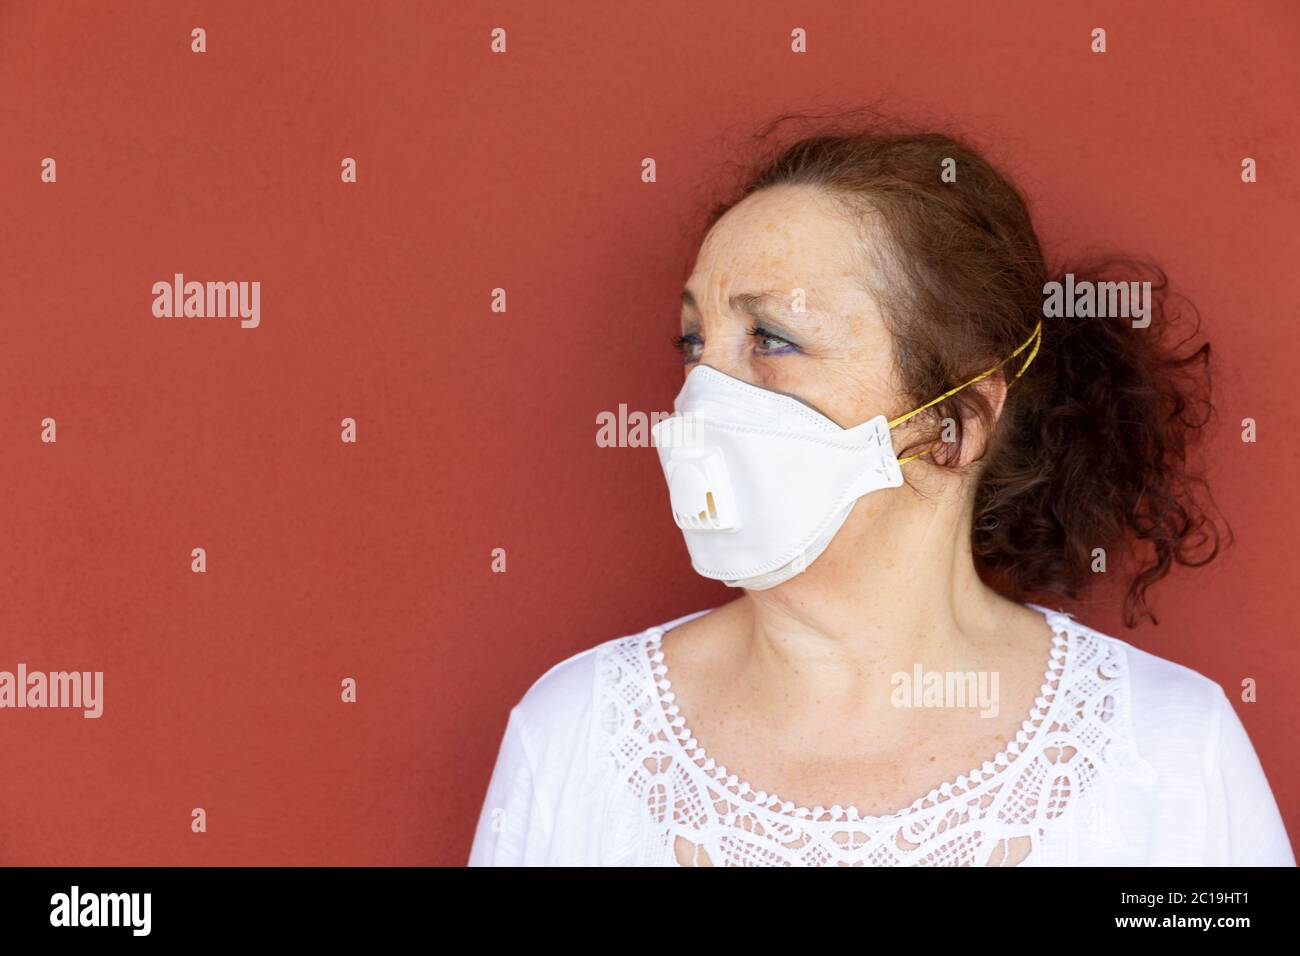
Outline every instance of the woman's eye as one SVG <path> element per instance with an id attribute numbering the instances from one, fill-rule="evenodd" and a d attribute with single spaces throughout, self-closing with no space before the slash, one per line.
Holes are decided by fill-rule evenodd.
<path id="1" fill-rule="evenodd" d="M 763 355 L 776 355 L 794 353 L 798 351 L 798 346 L 781 336 L 758 326 L 754 326 L 748 330 L 747 334 L 756 340 L 755 351 Z M 671 344 L 681 354 L 683 362 L 688 363 L 699 361 L 703 348 L 703 341 L 699 335 L 693 333 L 674 337 Z"/>
<path id="2" fill-rule="evenodd" d="M 681 355 L 683 362 L 688 363 L 698 361 L 702 346 L 702 342 L 699 336 L 694 334 L 677 336 L 673 340 L 673 345 Z"/>
<path id="3" fill-rule="evenodd" d="M 763 354 L 778 354 L 796 351 L 797 347 L 787 339 L 768 331 L 760 326 L 754 326 L 747 333 L 756 340 L 756 350 Z"/>

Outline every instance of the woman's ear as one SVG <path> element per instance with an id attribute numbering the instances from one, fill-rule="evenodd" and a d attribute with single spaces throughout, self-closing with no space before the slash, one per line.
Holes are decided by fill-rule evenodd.
<path id="1" fill-rule="evenodd" d="M 976 387 L 981 389 L 991 409 L 991 419 L 994 423 L 1000 417 L 1007 393 L 1007 383 L 1003 374 L 998 372 L 978 383 Z"/>
<path id="2" fill-rule="evenodd" d="M 971 415 L 963 424 L 963 439 L 959 464 L 963 466 L 970 464 L 986 454 L 990 437 L 1003 409 L 1007 393 L 1007 383 L 1001 372 L 997 372 L 970 387 L 977 391 L 987 404 L 989 411 L 987 420 L 978 415 Z"/>

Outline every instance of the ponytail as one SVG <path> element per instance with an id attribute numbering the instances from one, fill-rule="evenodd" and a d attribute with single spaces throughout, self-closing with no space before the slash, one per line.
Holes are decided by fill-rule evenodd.
<path id="1" fill-rule="evenodd" d="M 1169 293 L 1167 276 L 1157 267 L 1113 259 L 1083 263 L 1066 270 L 1074 285 L 1125 282 L 1149 290 L 1148 311 L 1142 318 L 1046 316 L 1039 374 L 1047 384 L 1037 399 L 1014 406 L 1015 421 L 1000 421 L 997 440 L 976 489 L 972 548 L 982 563 L 1022 593 L 1055 592 L 1076 599 L 1098 571 L 1124 570 L 1129 584 L 1124 604 L 1125 623 L 1132 627 L 1142 616 L 1157 621 L 1147 601 L 1147 591 L 1177 564 L 1194 567 L 1206 564 L 1219 552 L 1220 538 L 1205 480 L 1189 468 L 1189 452 L 1211 417 L 1209 343 L 1198 339 L 1199 320 L 1191 304 Z M 1190 329 L 1180 328 L 1188 317 L 1196 321 Z"/>

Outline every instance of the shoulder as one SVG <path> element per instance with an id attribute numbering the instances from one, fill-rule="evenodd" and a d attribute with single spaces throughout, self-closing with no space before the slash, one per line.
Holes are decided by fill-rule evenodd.
<path id="1" fill-rule="evenodd" d="M 569 750 L 591 740 L 593 724 L 603 700 L 633 697 L 647 692 L 653 686 L 651 664 L 647 651 L 647 644 L 682 619 L 612 638 L 558 661 L 533 682 L 511 711 L 534 761 L 541 761 L 561 750 Z"/>
<path id="2" fill-rule="evenodd" d="M 573 716 L 590 704 L 603 682 L 639 677 L 649 678 L 651 673 L 646 646 L 661 637 L 664 632 L 710 612 L 711 608 L 690 613 L 640 631 L 612 638 L 559 661 L 534 681 L 515 707 L 524 720 L 539 725 Z"/>
<path id="3" fill-rule="evenodd" d="M 1135 705 L 1141 707 L 1144 715 L 1150 718 L 1179 716 L 1212 715 L 1228 700 L 1220 684 L 1194 669 L 1146 651 L 1116 637 L 1108 637 L 1109 641 L 1121 648 L 1127 662 Z"/>
<path id="4" fill-rule="evenodd" d="M 1220 683 L 1193 669 L 1059 615 L 1056 626 L 1067 630 L 1075 657 L 1069 681 L 1070 714 L 1064 718 L 1082 747 L 1092 746 L 1102 762 L 1142 790 L 1116 799 L 1140 825 L 1128 834 L 1128 846 L 1137 847 L 1147 838 L 1152 859 L 1220 865 L 1294 865 L 1294 856 L 1265 773 L 1233 702 Z"/>
<path id="5" fill-rule="evenodd" d="M 531 760 L 536 763 L 554 763 L 558 750 L 572 750 L 583 738 L 579 730 L 589 723 L 594 712 L 593 699 L 597 655 L 603 645 L 597 645 L 558 661 L 533 682 L 512 709 L 511 720 L 516 726 Z"/>
<path id="6" fill-rule="evenodd" d="M 1076 670 L 1085 682 L 1096 681 L 1096 704 L 1119 717 L 1121 726 L 1126 724 L 1140 754 L 1168 768 L 1176 762 L 1190 771 L 1202 769 L 1206 758 L 1217 745 L 1224 717 L 1233 710 L 1221 685 L 1196 670 L 1137 647 L 1127 641 L 1070 619 L 1066 625 L 1081 646 L 1084 666 Z"/>

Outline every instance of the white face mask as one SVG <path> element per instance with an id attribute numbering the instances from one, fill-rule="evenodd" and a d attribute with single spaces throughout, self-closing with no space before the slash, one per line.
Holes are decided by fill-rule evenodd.
<path id="1" fill-rule="evenodd" d="M 652 435 L 668 485 L 674 520 L 683 532 L 694 569 L 703 576 L 753 590 L 769 589 L 804 571 L 823 552 L 848 517 L 856 500 L 870 492 L 903 484 L 900 465 L 922 455 L 897 460 L 890 429 L 992 373 L 1033 343 L 1034 349 L 1015 377 L 1019 378 L 1037 353 L 1041 333 L 1041 321 L 1028 340 L 1000 364 L 915 410 L 891 421 L 881 415 L 847 430 L 795 398 L 747 383 L 703 364 L 690 371 L 674 404 L 675 414 L 652 427 Z"/>

